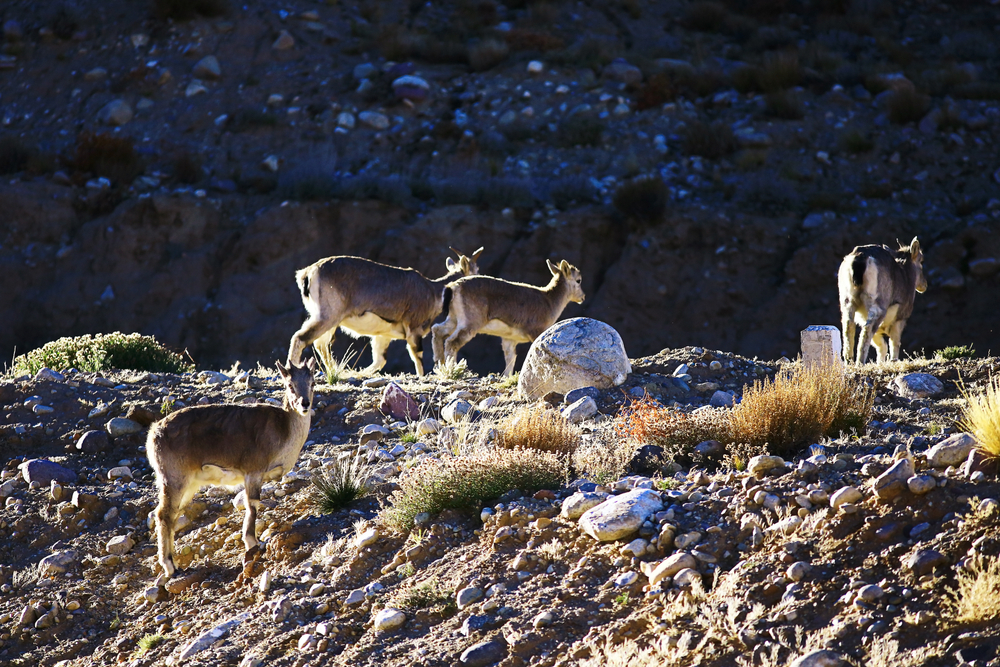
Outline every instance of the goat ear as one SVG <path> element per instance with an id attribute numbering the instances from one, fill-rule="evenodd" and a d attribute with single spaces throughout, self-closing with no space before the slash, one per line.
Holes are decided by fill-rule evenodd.
<path id="1" fill-rule="evenodd" d="M 470 262 L 468 257 L 462 256 L 459 262 L 459 266 L 463 274 L 468 275 L 470 272 Z"/>
<path id="2" fill-rule="evenodd" d="M 276 361 L 276 366 L 279 372 L 282 377 L 287 379 L 290 375 L 289 369 L 283 365 L 280 361 Z"/>
<path id="3" fill-rule="evenodd" d="M 456 262 L 449 256 L 446 260 L 446 268 L 450 271 L 456 270 L 457 266 Z"/>
<path id="4" fill-rule="evenodd" d="M 909 248 L 912 256 L 916 257 L 920 251 L 920 247 L 919 242 L 917 237 L 914 237 L 910 244 Z"/>
<path id="5" fill-rule="evenodd" d="M 559 267 L 560 271 L 567 274 L 571 267 L 571 265 L 565 259 L 560 262 Z"/>
<path id="6" fill-rule="evenodd" d="M 558 267 L 550 261 L 551 260 L 546 259 L 546 263 L 551 273 L 555 276 L 559 275 L 560 271 Z"/>
<path id="7" fill-rule="evenodd" d="M 471 257 L 471 260 L 474 262 L 478 260 L 485 248 L 481 247 L 479 249 L 475 251 Z"/>
<path id="8" fill-rule="evenodd" d="M 315 357 L 310 357 L 306 363 L 306 367 L 312 372 L 316 372 L 316 361 Z"/>

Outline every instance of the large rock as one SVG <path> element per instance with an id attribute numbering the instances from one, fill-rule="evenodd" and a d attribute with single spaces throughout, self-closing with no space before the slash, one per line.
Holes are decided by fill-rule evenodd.
<path id="1" fill-rule="evenodd" d="M 21 470 L 24 481 L 29 484 L 36 481 L 43 487 L 48 487 L 53 480 L 63 485 L 74 484 L 77 479 L 77 472 L 45 459 L 32 459 L 19 466 Z"/>
<path id="2" fill-rule="evenodd" d="M 977 444 L 975 438 L 969 433 L 959 433 L 949 437 L 930 448 L 926 454 L 928 465 L 937 468 L 943 468 L 960 465 L 968 458 L 970 452 Z"/>
<path id="3" fill-rule="evenodd" d="M 61 574 L 78 565 L 79 561 L 79 552 L 72 550 L 66 550 L 53 553 L 41 560 L 40 565 L 41 574 L 45 576 Z"/>
<path id="4" fill-rule="evenodd" d="M 572 390 L 590 386 L 605 389 L 622 384 L 631 372 L 631 366 L 620 336 L 614 328 L 602 322 L 588 318 L 575 318 L 557 323 L 548 329 L 532 343 L 520 374 L 518 385 L 520 393 L 530 399 L 540 398 L 551 392 L 565 394 Z"/>
<path id="5" fill-rule="evenodd" d="M 636 489 L 621 495 L 614 496 L 587 511 L 581 516 L 579 524 L 581 531 L 602 542 L 612 541 L 630 536 L 636 532 L 649 517 L 663 508 L 663 503 L 659 493 L 649 489 Z"/>
<path id="6" fill-rule="evenodd" d="M 373 630 L 376 632 L 387 632 L 395 629 L 403 625 L 407 619 L 406 615 L 400 610 L 392 608 L 384 608 L 377 613 L 373 621 Z"/>
<path id="7" fill-rule="evenodd" d="M 382 394 L 380 406 L 380 411 L 397 420 L 410 421 L 415 421 L 420 418 L 419 404 L 404 390 L 395 382 L 391 382 L 385 386 Z"/>
<path id="8" fill-rule="evenodd" d="M 590 492 L 576 492 L 564 500 L 561 507 L 561 516 L 574 520 L 578 519 L 589 510 L 599 505 L 606 499 L 607 495 Z"/>
<path id="9" fill-rule="evenodd" d="M 494 664 L 502 660 L 507 657 L 507 647 L 505 643 L 498 639 L 486 641 L 474 645 L 465 650 L 460 657 L 461 666 L 469 667 L 486 667 Z"/>
<path id="10" fill-rule="evenodd" d="M 940 393 L 944 388 L 943 383 L 932 375 L 925 373 L 910 373 L 896 377 L 894 383 L 898 394 L 903 397 L 911 399 L 917 399 L 933 397 Z"/>

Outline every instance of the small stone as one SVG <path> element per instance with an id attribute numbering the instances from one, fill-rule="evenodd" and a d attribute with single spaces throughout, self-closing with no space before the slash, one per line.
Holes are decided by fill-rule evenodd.
<path id="1" fill-rule="evenodd" d="M 379 408 L 382 413 L 388 415 L 397 420 L 412 421 L 418 420 L 420 416 L 419 403 L 395 382 L 390 382 L 384 387 Z"/>
<path id="2" fill-rule="evenodd" d="M 863 498 L 863 494 L 855 486 L 848 486 L 838 490 L 830 497 L 830 506 L 835 511 L 846 503 L 853 504 L 860 502 Z"/>
<path id="3" fill-rule="evenodd" d="M 594 399 L 588 396 L 584 396 L 562 410 L 562 415 L 571 423 L 578 424 L 592 417 L 598 413 L 598 407 Z"/>
<path id="4" fill-rule="evenodd" d="M 208 55 L 196 63 L 192 71 L 196 77 L 206 79 L 219 79 L 221 76 L 221 69 L 217 58 L 213 55 Z"/>
<path id="5" fill-rule="evenodd" d="M 422 436 L 435 434 L 440 431 L 443 425 L 437 419 L 429 418 L 416 423 L 416 428 L 417 434 Z"/>
<path id="6" fill-rule="evenodd" d="M 363 111 L 358 114 L 358 120 L 371 128 L 377 130 L 385 130 L 389 128 L 390 124 L 389 118 L 383 113 L 372 111 Z"/>
<path id="7" fill-rule="evenodd" d="M 107 422 L 105 429 L 111 437 L 119 437 L 141 433 L 144 430 L 142 425 L 132 420 L 120 417 L 116 417 Z"/>
<path id="8" fill-rule="evenodd" d="M 453 424 L 462 421 L 465 416 L 469 414 L 472 409 L 472 405 L 467 401 L 458 399 L 460 400 L 454 400 L 447 404 L 441 411 L 441 416 L 445 421 Z"/>
<path id="9" fill-rule="evenodd" d="M 476 644 L 462 652 L 460 659 L 460 663 L 466 667 L 486 667 L 494 664 L 502 660 L 507 657 L 507 647 L 505 643 L 499 640 L 492 640 Z"/>
<path id="10" fill-rule="evenodd" d="M 759 455 L 751 458 L 747 466 L 747 471 L 754 475 L 763 474 L 772 469 L 785 467 L 785 461 L 779 456 Z"/>
<path id="11" fill-rule="evenodd" d="M 932 375 L 925 373 L 910 373 L 896 377 L 894 384 L 899 395 L 905 398 L 912 399 L 920 399 L 933 397 L 940 393 L 944 388 L 943 383 Z"/>
<path id="12" fill-rule="evenodd" d="M 577 492 L 566 498 L 562 503 L 561 516 L 574 520 L 578 519 L 587 511 L 600 504 L 606 499 L 607 495 L 590 492 Z"/>
<path id="13" fill-rule="evenodd" d="M 226 374 L 216 371 L 205 370 L 198 373 L 197 376 L 199 382 L 210 385 L 223 384 L 227 384 L 231 382 L 232 378 Z"/>
<path id="14" fill-rule="evenodd" d="M 372 527 L 367 529 L 358 535 L 355 542 L 355 546 L 359 550 L 372 545 L 377 541 L 380 535 L 376 528 Z"/>
<path id="15" fill-rule="evenodd" d="M 365 600 L 365 593 L 363 589 L 356 589 L 351 591 L 345 600 L 344 603 L 345 606 L 351 606 L 359 604 Z"/>
<path id="16" fill-rule="evenodd" d="M 834 651 L 830 650 L 817 650 L 796 659 L 791 665 L 791 667 L 840 667 L 845 663 L 840 655 Z"/>
<path id="17" fill-rule="evenodd" d="M 786 572 L 787 578 L 794 582 L 802 581 L 811 571 L 812 567 L 809 563 L 802 561 L 797 561 L 789 566 Z"/>
<path id="18" fill-rule="evenodd" d="M 677 536 L 674 540 L 674 546 L 679 549 L 686 549 L 695 545 L 702 539 L 702 534 L 699 532 L 690 532 Z"/>
<path id="19" fill-rule="evenodd" d="M 430 94 L 430 85 L 426 80 L 418 76 L 412 75 L 404 75 L 394 80 L 391 85 L 394 93 L 397 98 L 406 100 L 417 101 L 421 101 L 427 98 Z"/>
<path id="20" fill-rule="evenodd" d="M 528 63 L 527 68 L 527 72 L 531 74 L 540 74 L 544 72 L 544 65 L 542 61 L 533 60 Z"/>
<path id="21" fill-rule="evenodd" d="M 309 588 L 308 595 L 311 597 L 317 597 L 323 594 L 326 589 L 324 583 L 315 583 Z"/>
<path id="22" fill-rule="evenodd" d="M 34 379 L 37 382 L 43 381 L 54 382 L 61 382 L 65 381 L 65 377 L 63 374 L 46 367 L 41 369 L 35 374 Z"/>
<path id="23" fill-rule="evenodd" d="M 701 582 L 701 575 L 695 568 L 685 568 L 675 574 L 673 580 L 676 585 L 680 587 L 689 587 Z"/>
<path id="24" fill-rule="evenodd" d="M 935 488 L 937 484 L 935 478 L 929 475 L 916 475 L 907 479 L 907 485 L 911 493 L 918 495 L 926 494 Z"/>
<path id="25" fill-rule="evenodd" d="M 84 81 L 99 81 L 107 78 L 108 74 L 107 70 L 105 68 L 97 67 L 87 71 L 84 75 Z"/>
<path id="26" fill-rule="evenodd" d="M 907 482 L 914 474 L 913 463 L 909 458 L 899 460 L 886 471 L 874 480 L 873 487 L 879 498 L 885 501 L 892 500 L 908 488 Z"/>
<path id="27" fill-rule="evenodd" d="M 938 551 L 931 549 L 922 549 L 912 554 L 902 562 L 904 567 L 918 577 L 930 573 L 937 567 L 948 564 L 948 558 Z"/>
<path id="28" fill-rule="evenodd" d="M 29 486 L 36 482 L 39 486 L 48 487 L 54 481 L 64 485 L 74 484 L 78 478 L 76 472 L 46 459 L 32 459 L 19 465 L 23 479 Z"/>
<path id="29" fill-rule="evenodd" d="M 649 542 L 642 538 L 636 538 L 627 544 L 622 550 L 622 555 L 629 555 L 633 557 L 640 557 L 644 555 L 649 544 Z"/>
<path id="30" fill-rule="evenodd" d="M 603 78 L 616 82 L 623 83 L 634 86 L 641 84 L 643 77 L 641 69 L 619 58 L 604 67 L 602 74 Z"/>
<path id="31" fill-rule="evenodd" d="M 84 433 L 78 440 L 76 444 L 76 449 L 85 453 L 96 453 L 105 451 L 109 448 L 110 442 L 106 433 L 102 431 L 91 430 Z"/>
<path id="32" fill-rule="evenodd" d="M 355 66 L 352 72 L 354 78 L 359 81 L 376 76 L 379 72 L 379 68 L 373 64 L 369 63 L 363 63 Z"/>
<path id="33" fill-rule="evenodd" d="M 550 626 L 554 622 L 555 618 L 553 613 L 549 611 L 543 611 L 535 616 L 532 621 L 532 626 L 538 629 Z"/>
<path id="34" fill-rule="evenodd" d="M 629 587 L 637 580 L 639 575 L 634 571 L 629 571 L 623 573 L 614 579 L 614 585 L 617 587 Z"/>
<path id="35" fill-rule="evenodd" d="M 106 552 L 113 555 L 122 555 L 127 553 L 134 547 L 135 543 L 130 535 L 118 536 L 112 538 L 106 543 Z"/>
<path id="36" fill-rule="evenodd" d="M 949 437 L 930 448 L 926 453 L 927 462 L 929 466 L 936 468 L 946 468 L 950 466 L 958 466 L 968 458 L 970 452 L 976 445 L 976 439 L 969 433 L 958 433 Z"/>
<path id="37" fill-rule="evenodd" d="M 112 481 L 122 479 L 129 481 L 133 479 L 132 470 L 126 466 L 118 466 L 110 469 L 108 473 L 108 479 Z"/>
<path id="38" fill-rule="evenodd" d="M 280 51 L 291 49 L 295 46 L 295 38 L 286 30 L 281 30 L 278 37 L 272 44 L 272 49 Z"/>
<path id="39" fill-rule="evenodd" d="M 603 542 L 616 540 L 634 534 L 649 517 L 663 508 L 663 503 L 659 493 L 648 489 L 636 489 L 621 495 L 612 497 L 599 505 L 588 510 L 580 517 L 579 525 L 581 530 L 592 537 Z"/>
<path id="40" fill-rule="evenodd" d="M 481 588 L 475 587 L 467 587 L 458 591 L 456 595 L 456 603 L 459 609 L 464 609 L 483 598 L 483 592 Z"/>
<path id="41" fill-rule="evenodd" d="M 42 576 L 51 576 L 64 573 L 73 567 L 77 565 L 79 557 L 78 551 L 69 550 L 52 553 L 41 560 L 40 569 Z"/>
<path id="42" fill-rule="evenodd" d="M 673 576 L 682 570 L 689 569 L 697 567 L 697 561 L 692 555 L 686 552 L 678 552 L 657 563 L 648 563 L 644 562 L 640 563 L 640 569 L 649 581 L 650 586 L 654 586 L 661 582 L 665 578 Z"/>
<path id="43" fill-rule="evenodd" d="M 98 112 L 97 119 L 100 123 L 113 126 L 121 126 L 125 125 L 132 120 L 134 113 L 132 107 L 125 100 L 117 99 L 108 103 Z"/>
<path id="44" fill-rule="evenodd" d="M 407 619 L 406 615 L 400 610 L 392 608 L 384 608 L 377 613 L 373 621 L 373 632 L 389 632 L 403 625 Z"/>
<path id="45" fill-rule="evenodd" d="M 858 591 L 858 597 L 865 602 L 875 602 L 884 596 L 884 591 L 880 586 L 872 584 L 861 587 Z"/>

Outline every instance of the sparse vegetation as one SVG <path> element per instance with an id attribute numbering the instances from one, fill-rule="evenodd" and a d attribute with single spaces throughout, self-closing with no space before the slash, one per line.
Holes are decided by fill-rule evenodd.
<path id="1" fill-rule="evenodd" d="M 421 512 L 436 514 L 447 509 L 469 512 L 478 510 L 487 502 L 512 489 L 530 493 L 542 489 L 557 489 L 565 477 L 565 466 L 555 454 L 530 450 L 512 450 L 499 448 L 456 458 L 424 461 L 403 473 L 398 481 L 399 487 L 389 498 L 389 504 L 380 514 L 383 523 L 396 530 L 405 531 L 412 527 L 414 517 Z"/>
<path id="2" fill-rule="evenodd" d="M 985 556 L 978 552 L 966 560 L 966 566 L 956 571 L 957 586 L 946 601 L 952 616 L 958 623 L 979 623 L 996 620 L 1000 615 L 1000 558 Z"/>
<path id="3" fill-rule="evenodd" d="M 340 458 L 322 472 L 314 472 L 312 477 L 313 491 L 312 499 L 315 507 L 323 514 L 331 514 L 344 508 L 354 501 L 368 494 L 372 471 L 357 455 L 352 458 Z"/>
<path id="4" fill-rule="evenodd" d="M 981 392 L 973 393 L 963 389 L 964 396 L 967 402 L 960 423 L 964 429 L 975 436 L 979 448 L 993 457 L 1000 457 L 1000 378 L 993 378 Z"/>
<path id="5" fill-rule="evenodd" d="M 497 425 L 496 446 L 508 449 L 522 449 L 549 452 L 562 456 L 572 456 L 581 443 L 581 430 L 569 422 L 556 410 L 536 405 L 519 407 Z"/>
<path id="6" fill-rule="evenodd" d="M 970 345 L 954 346 L 950 346 L 936 351 L 934 356 L 949 361 L 961 358 L 972 358 L 976 355 L 974 347 L 971 343 Z"/>
<path id="7" fill-rule="evenodd" d="M 668 187 L 658 173 L 639 177 L 623 183 L 616 189 L 613 200 L 614 207 L 627 218 L 640 223 L 651 225 L 661 222 L 665 214 L 669 195 Z"/>
<path id="8" fill-rule="evenodd" d="M 468 368 L 467 361 L 464 359 L 456 361 L 447 360 L 440 362 L 436 362 L 434 368 L 434 373 L 441 379 L 457 381 L 467 377 L 471 372 Z"/>
<path id="9" fill-rule="evenodd" d="M 674 462 L 689 461 L 691 450 L 699 443 L 708 440 L 716 440 L 723 443 L 731 442 L 727 417 L 722 411 L 706 411 L 689 414 L 673 408 L 665 407 L 647 395 L 641 399 L 635 400 L 624 407 L 615 421 L 615 431 L 618 440 L 633 444 L 633 452 L 640 446 L 649 444 L 663 448 L 665 460 Z"/>
<path id="10" fill-rule="evenodd" d="M 193 370 L 193 365 L 185 361 L 183 357 L 163 347 L 155 338 L 134 333 L 129 334 L 113 333 L 61 338 L 28 353 L 14 358 L 10 372 L 12 376 L 37 373 L 43 367 L 59 371 L 73 368 L 86 372 L 93 372 L 117 369 L 125 369 L 141 371 L 181 373 Z"/>
<path id="11" fill-rule="evenodd" d="M 435 579 L 428 581 L 408 587 L 401 591 L 394 601 L 395 604 L 404 609 L 420 609 L 439 608 L 443 615 L 448 616 L 453 615 L 457 608 L 455 601 L 455 589 L 443 586 Z"/>
<path id="12" fill-rule="evenodd" d="M 113 183 L 129 184 L 145 169 L 140 157 L 135 150 L 132 138 L 122 136 L 120 137 L 105 133 L 94 133 L 85 131 L 80 134 L 77 140 L 74 155 L 70 161 L 74 169 L 110 179 Z"/>
<path id="13" fill-rule="evenodd" d="M 158 634 L 146 634 L 138 642 L 136 653 L 139 656 L 143 655 L 153 649 L 157 646 L 164 642 L 166 638 L 162 635 L 157 633 Z"/>

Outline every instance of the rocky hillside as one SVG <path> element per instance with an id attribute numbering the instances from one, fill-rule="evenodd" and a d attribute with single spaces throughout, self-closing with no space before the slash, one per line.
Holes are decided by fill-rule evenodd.
<path id="1" fill-rule="evenodd" d="M 987 3 L 624 0 L 620 2 L 377 1 L 282 4 L 269 0 L 128 2 L 3 2 L 0 53 L 0 279 L 0 349 L 23 352 L 58 336 L 119 329 L 153 334 L 207 367 L 274 361 L 303 317 L 292 271 L 328 254 L 355 254 L 439 275 L 450 244 L 466 251 L 484 245 L 483 272 L 529 282 L 546 281 L 545 258 L 566 258 L 583 270 L 587 301 L 566 311 L 614 324 L 634 357 L 669 346 L 708 345 L 766 358 L 796 354 L 798 332 L 807 325 L 838 322 L 835 269 L 853 245 L 922 239 L 931 288 L 920 298 L 902 344 L 911 351 L 974 342 L 982 352 L 1000 348 L 993 308 L 1000 272 L 998 142 L 1000 130 L 997 12 Z M 501 368 L 499 349 L 478 340 L 465 351 L 480 373 Z M 406 354 L 393 348 L 390 370 L 407 368 Z"/>
<path id="2" fill-rule="evenodd" d="M 875 418 L 861 436 L 824 441 L 788 460 L 760 455 L 735 468 L 715 464 L 668 473 L 637 458 L 630 475 L 600 484 L 572 478 L 531 496 L 513 490 L 480 511 L 423 516 L 409 533 L 395 533 L 376 517 L 404 472 L 427 458 L 449 460 L 518 404 L 509 384 L 493 376 L 423 382 L 410 375 L 392 379 L 417 400 L 426 422 L 410 427 L 378 411 L 384 377 L 319 386 L 311 436 L 295 470 L 281 482 L 266 484 L 257 528 L 266 542 L 264 557 L 242 566 L 241 513 L 228 493 L 206 492 L 186 510 L 177 546 L 180 574 L 159 588 L 149 514 L 156 503 L 153 476 L 143 448 L 145 425 L 184 404 L 276 400 L 280 385 L 264 367 L 244 374 L 50 373 L 0 382 L 0 406 L 7 422 L 0 430 L 0 530 L 6 537 L 0 568 L 0 660 L 9 665 L 438 665 L 603 665 L 607 664 L 744 665 L 805 665 L 982 666 L 997 660 L 996 579 L 976 579 L 981 557 L 995 554 L 1000 509 L 995 471 L 967 468 L 970 440 L 951 426 L 960 409 L 958 379 L 975 391 L 998 366 L 994 359 L 906 362 L 865 371 L 876 388 Z M 713 390 L 740 391 L 748 379 L 773 374 L 778 367 L 702 348 L 683 348 L 636 360 L 625 386 L 596 394 L 597 412 L 581 420 L 586 446 L 613 447 L 615 418 L 626 394 L 676 402 L 681 411 L 706 410 Z M 310 479 L 356 453 L 377 467 L 374 494 L 332 514 L 320 514 L 312 498 Z M 903 373 L 915 370 L 927 375 L 904 382 Z"/>

